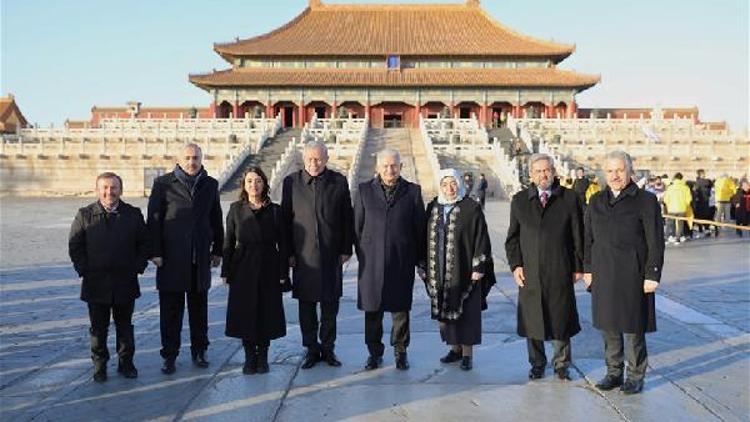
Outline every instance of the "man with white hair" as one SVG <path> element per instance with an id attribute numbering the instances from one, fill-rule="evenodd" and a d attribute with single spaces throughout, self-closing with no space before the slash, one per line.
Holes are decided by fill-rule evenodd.
<path id="1" fill-rule="evenodd" d="M 531 186 L 515 195 L 511 201 L 510 223 L 505 244 L 507 259 L 515 281 L 519 289 L 517 331 L 520 336 L 527 338 L 528 359 L 530 364 L 529 379 L 535 380 L 543 377 L 547 362 L 543 341 L 551 341 L 554 348 L 553 366 L 557 377 L 562 380 L 569 380 L 569 367 L 571 363 L 571 348 L 570 339 L 580 331 L 574 288 L 574 283 L 583 276 L 583 220 L 581 198 L 575 191 L 561 186 L 557 177 L 552 157 L 545 154 L 533 154 L 529 161 Z"/>
<path id="2" fill-rule="evenodd" d="M 394 348 L 396 368 L 400 370 L 408 370 L 407 349 L 410 340 L 409 313 L 411 309 L 415 269 L 420 261 L 424 259 L 424 206 L 419 185 L 410 182 L 401 177 L 402 164 L 398 150 L 386 149 L 377 155 L 377 176 L 371 180 L 360 184 L 354 208 L 355 222 L 355 244 L 359 263 L 358 280 L 358 309 L 365 311 L 365 340 L 369 353 L 365 369 L 370 370 L 377 369 L 382 363 L 384 348 L 382 341 L 383 331 L 383 317 L 385 312 L 391 312 L 392 324 L 390 343 Z"/>
<path id="3" fill-rule="evenodd" d="M 626 152 L 614 151 L 606 155 L 604 166 L 607 188 L 592 196 L 585 215 L 585 233 L 584 280 L 592 293 L 592 321 L 594 326 L 602 332 L 605 348 L 606 376 L 596 384 L 597 388 L 607 391 L 619 386 L 623 394 L 636 394 L 642 391 L 647 364 L 647 354 L 645 333 L 656 331 L 655 297 L 654 293 L 659 285 L 664 257 L 664 241 L 663 222 L 660 207 L 654 195 L 638 188 L 632 180 L 633 171 L 632 160 Z M 627 376 L 624 381 L 625 369 L 623 353 L 628 363 Z"/>
<path id="4" fill-rule="evenodd" d="M 353 233 L 353 214 L 349 188 L 345 176 L 327 168 L 328 152 L 325 143 L 314 141 L 306 144 L 303 155 L 304 168 L 284 178 L 281 204 L 283 218 L 288 227 L 289 266 L 293 268 L 293 297 L 299 300 L 299 318 L 303 344 L 308 349 L 301 368 L 306 369 L 312 368 L 318 361 L 324 361 L 331 366 L 341 366 L 334 352 L 336 336 L 336 320 L 339 308 L 339 300 L 342 295 L 342 268 L 352 255 Z M 318 302 L 321 310 L 320 321 L 317 312 Z"/>

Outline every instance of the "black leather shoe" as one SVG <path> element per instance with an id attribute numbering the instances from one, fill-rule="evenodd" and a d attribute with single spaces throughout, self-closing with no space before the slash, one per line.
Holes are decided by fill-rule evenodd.
<path id="1" fill-rule="evenodd" d="M 541 379 L 544 376 L 545 368 L 544 366 L 532 366 L 528 374 L 528 378 L 531 380 Z"/>
<path id="2" fill-rule="evenodd" d="M 303 369 L 309 369 L 313 367 L 321 360 L 319 351 L 308 350 L 304 358 L 303 363 L 301 367 Z"/>
<path id="3" fill-rule="evenodd" d="M 473 367 L 473 360 L 471 356 L 462 356 L 461 361 L 460 368 L 465 371 L 470 371 Z"/>
<path id="4" fill-rule="evenodd" d="M 446 355 L 440 358 L 440 362 L 445 363 L 451 363 L 459 361 L 462 357 L 460 353 L 456 352 L 452 349 L 446 354 Z"/>
<path id="5" fill-rule="evenodd" d="M 366 370 L 374 370 L 378 368 L 382 363 L 382 358 L 383 357 L 370 355 L 367 360 L 365 367 Z"/>
<path id="6" fill-rule="evenodd" d="M 193 353 L 192 358 L 194 364 L 198 367 L 202 368 L 206 368 L 209 366 L 209 362 L 206 360 L 205 351 L 198 351 Z"/>
<path id="7" fill-rule="evenodd" d="M 623 385 L 623 379 L 624 378 L 610 375 L 607 375 L 594 386 L 603 391 L 608 391 Z"/>
<path id="8" fill-rule="evenodd" d="M 565 381 L 570 381 L 571 379 L 568 368 L 559 368 L 555 370 L 555 373 L 558 379 Z"/>
<path id="9" fill-rule="evenodd" d="M 337 358 L 334 352 L 332 351 L 327 351 L 329 352 L 324 352 L 322 355 L 322 361 L 325 361 L 329 366 L 338 367 L 342 365 L 340 361 Z"/>
<path id="10" fill-rule="evenodd" d="M 643 388 L 644 384 L 643 380 L 626 380 L 620 389 L 623 394 L 630 395 L 637 394 L 641 392 Z"/>
<path id="11" fill-rule="evenodd" d="M 175 358 L 168 358 L 164 359 L 163 364 L 161 368 L 161 371 L 165 374 L 172 374 L 176 371 L 175 362 Z"/>
<path id="12" fill-rule="evenodd" d="M 121 361 L 118 365 L 117 372 L 123 375 L 125 378 L 134 379 L 138 377 L 138 372 L 134 365 L 133 365 L 132 361 Z"/>
<path id="13" fill-rule="evenodd" d="M 95 364 L 95 366 L 93 376 L 93 380 L 98 383 L 102 383 L 106 381 L 108 377 L 107 376 L 107 372 L 106 363 L 104 364 Z"/>
<path id="14" fill-rule="evenodd" d="M 401 370 L 408 370 L 410 366 L 408 360 L 406 351 L 401 353 L 397 353 L 395 361 L 396 361 L 396 369 Z"/>

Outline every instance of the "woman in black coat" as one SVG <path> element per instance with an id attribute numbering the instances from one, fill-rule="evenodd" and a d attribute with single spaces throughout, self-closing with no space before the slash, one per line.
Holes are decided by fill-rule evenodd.
<path id="1" fill-rule="evenodd" d="M 465 196 L 461 176 L 453 168 L 440 171 L 440 196 L 432 200 L 427 207 L 427 254 L 426 273 L 420 269 L 420 275 L 425 281 L 428 295 L 431 300 L 431 316 L 440 322 L 440 332 L 442 340 L 451 346 L 449 353 L 440 360 L 445 363 L 461 361 L 461 369 L 472 370 L 473 345 L 481 344 L 481 312 L 484 307 L 483 300 L 495 280 L 493 272 L 490 241 L 483 213 L 479 203 Z"/>
<path id="2" fill-rule="evenodd" d="M 268 179 L 259 167 L 250 167 L 242 177 L 242 189 L 239 200 L 231 204 L 227 217 L 221 276 L 229 286 L 225 335 L 242 339 L 245 352 L 244 374 L 268 373 L 268 351 L 270 340 L 286 336 L 286 325 L 281 293 L 288 287 L 288 273 L 286 260 L 282 258 L 285 252 L 280 206 L 270 201 Z"/>

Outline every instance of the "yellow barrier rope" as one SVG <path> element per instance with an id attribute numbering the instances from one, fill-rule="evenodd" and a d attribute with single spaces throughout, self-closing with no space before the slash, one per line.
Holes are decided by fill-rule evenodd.
<path id="1" fill-rule="evenodd" d="M 711 225 L 719 227 L 725 227 L 735 229 L 737 230 L 750 231 L 750 226 L 742 226 L 733 224 L 714 221 L 712 220 L 698 219 L 691 217 L 687 217 L 675 216 L 666 214 L 662 217 L 677 220 L 687 221 L 690 224 L 700 224 Z"/>

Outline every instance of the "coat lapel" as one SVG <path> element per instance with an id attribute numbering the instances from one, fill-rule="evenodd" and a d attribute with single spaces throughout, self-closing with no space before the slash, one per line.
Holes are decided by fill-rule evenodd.
<path id="1" fill-rule="evenodd" d="M 181 194 L 181 195 L 190 200 L 192 200 L 190 193 L 187 187 L 172 173 L 171 178 L 171 183 L 175 186 L 175 190 Z"/>

